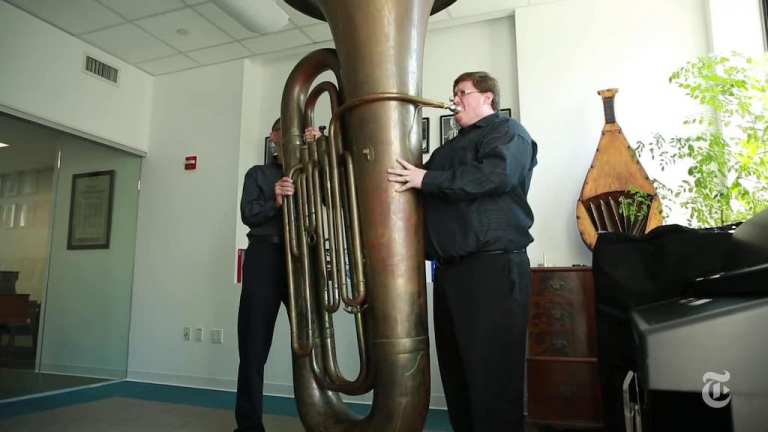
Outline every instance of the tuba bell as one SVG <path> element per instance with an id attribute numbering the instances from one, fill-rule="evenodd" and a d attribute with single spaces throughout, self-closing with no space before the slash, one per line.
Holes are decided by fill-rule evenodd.
<path id="1" fill-rule="evenodd" d="M 421 98 L 422 56 L 428 16 L 452 4 L 456 0 L 286 0 L 291 6 L 308 15 L 329 22 L 337 49 L 320 49 L 305 56 L 290 73 L 284 89 L 281 108 L 283 170 L 295 183 L 296 193 L 284 202 L 283 214 L 295 396 L 301 419 L 307 431 L 422 431 L 429 403 L 430 369 L 421 208 L 416 193 L 398 194 L 387 180 L 387 171 L 398 157 L 415 164 L 421 161 L 421 107 L 452 109 L 450 105 Z M 341 308 L 353 315 L 358 346 L 359 370 L 355 378 L 345 377 L 339 370 L 334 333 L 334 314 Z M 314 107 L 319 97 L 328 94 L 332 112 L 327 136 L 305 142 L 302 131 L 314 123 Z M 373 391 L 373 405 L 366 416 L 354 415 L 343 403 L 340 394 L 357 395 Z M 310 88 L 319 75 L 331 70 L 339 85 L 327 81 Z"/>

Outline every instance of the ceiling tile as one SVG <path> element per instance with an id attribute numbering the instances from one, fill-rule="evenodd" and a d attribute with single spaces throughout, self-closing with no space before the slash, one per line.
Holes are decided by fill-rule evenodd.
<path id="1" fill-rule="evenodd" d="M 210 64 L 247 57 L 253 55 L 238 42 L 192 51 L 185 53 L 201 64 Z"/>
<path id="2" fill-rule="evenodd" d="M 93 0 L 9 0 L 9 2 L 34 15 L 72 34 L 79 34 L 126 22 L 122 18 L 107 8 Z"/>
<path id="3" fill-rule="evenodd" d="M 126 24 L 87 34 L 81 36 L 83 40 L 130 63 L 139 62 L 162 57 L 167 57 L 177 52 L 140 28 L 132 24 L 128 23 Z"/>
<path id="4" fill-rule="evenodd" d="M 198 66 L 199 64 L 186 56 L 182 55 L 176 55 L 171 57 L 140 63 L 137 66 L 142 69 L 151 74 L 156 75 L 173 72 Z"/>
<path id="5" fill-rule="evenodd" d="M 185 3 L 189 5 L 194 5 L 198 4 L 203 3 L 208 0 L 184 0 Z"/>
<path id="6" fill-rule="evenodd" d="M 248 30 L 213 3 L 206 3 L 195 7 L 198 12 L 232 37 L 236 39 L 244 39 L 254 37 L 259 35 Z"/>
<path id="7" fill-rule="evenodd" d="M 279 51 L 285 49 L 312 43 L 305 35 L 298 30 L 290 30 L 277 33 L 272 33 L 250 39 L 243 40 L 242 43 L 255 54 Z"/>
<path id="8" fill-rule="evenodd" d="M 185 51 L 217 45 L 232 41 L 232 38 L 217 28 L 192 9 L 185 9 L 136 21 L 138 25 L 167 43 L 180 50 Z"/>
<path id="9" fill-rule="evenodd" d="M 321 23 L 324 22 L 308 16 L 298 11 L 289 5 L 283 0 L 275 0 L 275 3 L 287 13 L 292 22 L 298 26 L 303 26 Z"/>
<path id="10" fill-rule="evenodd" d="M 126 18 L 132 20 L 172 10 L 181 8 L 187 5 L 180 0 L 97 0 L 102 4 L 112 9 Z"/>
<path id="11" fill-rule="evenodd" d="M 447 9 L 452 17 L 458 18 L 504 11 L 511 11 L 518 7 L 529 5 L 529 0 L 484 0 L 482 1 L 459 1 L 455 3 Z"/>
<path id="12" fill-rule="evenodd" d="M 328 41 L 332 40 L 332 33 L 329 26 L 325 22 L 320 24 L 312 25 L 313 26 L 302 27 L 301 30 L 307 35 L 315 42 L 321 42 Z"/>

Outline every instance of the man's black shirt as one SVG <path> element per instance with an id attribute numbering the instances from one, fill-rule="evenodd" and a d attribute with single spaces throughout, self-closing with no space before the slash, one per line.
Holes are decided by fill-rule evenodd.
<path id="1" fill-rule="evenodd" d="M 458 136 L 437 148 L 425 166 L 427 170 L 422 182 L 425 218 L 425 238 L 427 259 L 465 256 L 476 252 L 502 250 L 510 251 L 523 249 L 534 240 L 528 231 L 533 222 L 533 213 L 527 201 L 527 197 L 533 169 L 537 163 L 537 146 L 523 126 L 515 120 L 494 113 L 459 131 Z"/>
<path id="2" fill-rule="evenodd" d="M 274 190 L 275 184 L 282 176 L 282 167 L 271 160 L 267 165 L 256 165 L 249 169 L 245 176 L 240 206 L 241 221 L 250 228 L 248 235 L 249 239 L 258 236 L 283 237 L 283 231 L 281 213 L 275 201 L 275 194 Z"/>

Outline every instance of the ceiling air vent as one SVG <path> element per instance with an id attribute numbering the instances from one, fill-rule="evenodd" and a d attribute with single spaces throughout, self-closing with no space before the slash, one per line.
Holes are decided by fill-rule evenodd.
<path id="1" fill-rule="evenodd" d="M 118 83 L 118 74 L 119 70 L 116 68 L 98 60 L 90 56 L 86 55 L 85 58 L 85 71 L 114 83 Z"/>

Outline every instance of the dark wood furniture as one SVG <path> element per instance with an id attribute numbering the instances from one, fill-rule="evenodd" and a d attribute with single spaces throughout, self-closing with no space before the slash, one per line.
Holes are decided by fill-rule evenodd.
<path id="1" fill-rule="evenodd" d="M 602 415 L 597 357 L 597 343 L 595 319 L 595 297 L 592 273 L 589 267 L 532 268 L 532 292 L 529 319 L 529 333 L 527 366 L 528 386 L 528 420 L 533 423 L 574 428 L 598 428 L 602 426 Z"/>
<path id="2" fill-rule="evenodd" d="M 0 294 L 16 294 L 15 285 L 17 280 L 19 276 L 19 272 L 15 271 L 0 271 Z"/>
<path id="3" fill-rule="evenodd" d="M 29 294 L 0 294 L 0 365 L 15 367 L 29 363 L 29 357 L 34 358 L 37 342 L 39 314 L 39 303 L 29 300 Z M 27 335 L 31 336 L 31 346 L 21 346 L 16 344 L 16 336 Z"/>

